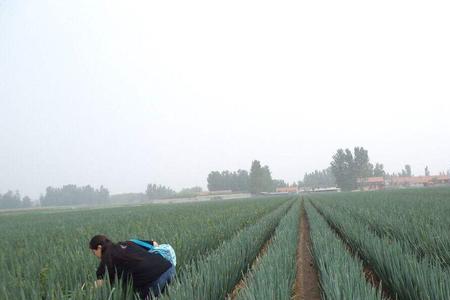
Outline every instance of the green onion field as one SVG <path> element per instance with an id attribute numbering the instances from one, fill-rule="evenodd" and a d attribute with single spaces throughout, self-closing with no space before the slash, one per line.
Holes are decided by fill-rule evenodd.
<path id="1" fill-rule="evenodd" d="M 134 294 L 122 291 L 120 285 L 93 288 L 98 261 L 88 249 L 89 239 L 96 234 L 107 234 L 114 242 L 134 238 L 151 239 L 172 245 L 177 255 L 177 278 L 162 299 L 302 299 L 301 290 L 307 288 L 301 284 L 296 288 L 300 270 L 298 262 L 299 244 L 307 242 L 300 238 L 301 217 L 307 219 L 309 226 L 308 248 L 314 263 L 316 285 L 323 299 L 450 299 L 450 188 L 425 188 L 347 193 L 318 193 L 177 204 L 150 204 L 135 206 L 94 209 L 36 210 L 0 213 L 0 238 L 3 244 L 0 253 L 0 299 L 138 299 Z"/>

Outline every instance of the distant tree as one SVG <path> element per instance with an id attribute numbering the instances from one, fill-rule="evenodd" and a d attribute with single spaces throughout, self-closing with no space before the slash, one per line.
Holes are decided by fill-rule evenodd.
<path id="1" fill-rule="evenodd" d="M 249 175 L 248 171 L 239 169 L 237 172 L 237 183 L 238 191 L 246 192 L 249 191 Z"/>
<path id="2" fill-rule="evenodd" d="M 263 191 L 263 173 L 261 165 L 259 161 L 255 160 L 252 163 L 250 173 L 250 180 L 249 184 L 250 192 L 253 193 L 258 193 Z"/>
<path id="3" fill-rule="evenodd" d="M 211 191 L 221 190 L 221 186 L 223 185 L 221 178 L 221 173 L 217 171 L 214 171 L 210 172 L 207 178 L 207 182 L 208 190 Z"/>
<path id="4" fill-rule="evenodd" d="M 21 204 L 21 199 L 20 194 L 17 190 L 14 194 L 12 191 L 9 191 L 3 195 L 0 194 L 0 209 L 9 209 L 20 208 L 22 203 Z"/>
<path id="5" fill-rule="evenodd" d="M 201 193 L 203 191 L 202 187 L 196 186 L 192 187 L 189 189 L 191 192 L 197 193 Z"/>
<path id="6" fill-rule="evenodd" d="M 372 176 L 373 172 L 373 165 L 370 164 L 369 160 L 368 151 L 366 150 L 362 147 L 355 147 L 354 150 L 353 171 L 355 177 L 358 178 L 366 178 Z"/>
<path id="7" fill-rule="evenodd" d="M 176 195 L 176 192 L 169 187 L 168 187 L 161 185 L 151 184 L 147 184 L 146 194 L 149 200 L 158 199 L 159 199 L 172 197 Z"/>
<path id="8" fill-rule="evenodd" d="M 273 182 L 274 189 L 279 188 L 283 188 L 288 186 L 284 180 L 278 179 L 274 179 Z"/>
<path id="9" fill-rule="evenodd" d="M 232 174 L 230 171 L 226 170 L 224 171 L 222 171 L 221 176 L 222 180 L 221 181 L 221 190 L 225 190 L 232 189 Z"/>
<path id="10" fill-rule="evenodd" d="M 110 196 L 110 202 L 113 203 L 139 203 L 147 201 L 148 199 L 147 195 L 144 193 L 124 193 L 120 194 L 115 194 Z"/>
<path id="11" fill-rule="evenodd" d="M 210 172 L 207 179 L 208 186 L 208 190 L 211 191 L 226 190 L 239 191 L 243 192 L 249 190 L 248 186 L 249 182 L 249 175 L 247 171 L 239 169 L 237 172 L 231 172 L 227 170 L 221 172 L 215 171 Z"/>
<path id="12" fill-rule="evenodd" d="M 326 168 L 328 169 L 320 170 L 316 170 L 313 172 L 309 173 L 305 173 L 303 180 L 299 182 L 299 186 L 300 186 L 308 188 L 319 188 L 335 186 L 336 184 L 336 180 L 332 172 L 331 168 Z"/>
<path id="13" fill-rule="evenodd" d="M 267 165 L 261 166 L 260 161 L 254 160 L 252 164 L 250 172 L 240 169 L 233 172 L 226 170 L 221 172 L 213 171 L 208 174 L 207 181 L 208 191 L 231 190 L 234 192 L 253 192 L 257 193 L 274 191 L 277 184 L 273 182 L 270 170 Z"/>
<path id="14" fill-rule="evenodd" d="M 333 155 L 333 159 L 331 163 L 331 171 L 335 178 L 337 186 L 346 191 L 355 189 L 358 185 L 358 178 L 365 178 L 373 176 L 386 176 L 383 165 L 384 164 L 376 163 L 375 167 L 370 162 L 368 153 L 369 152 L 362 147 L 354 147 L 354 154 L 348 149 L 338 149 L 336 153 Z"/>
<path id="15" fill-rule="evenodd" d="M 110 196 L 109 190 L 102 185 L 101 185 L 99 190 L 97 192 L 97 201 L 101 203 L 109 202 Z"/>
<path id="16" fill-rule="evenodd" d="M 411 167 L 409 164 L 406 164 L 404 168 L 405 169 L 402 169 L 401 173 L 397 174 L 400 176 L 404 177 L 408 177 L 412 176 L 412 172 Z"/>
<path id="17" fill-rule="evenodd" d="M 40 202 L 41 206 L 50 206 L 73 205 L 89 205 L 102 204 L 109 203 L 109 191 L 102 186 L 98 189 L 95 189 L 89 185 L 83 187 L 79 187 L 70 183 L 69 185 L 65 185 L 61 188 L 47 187 L 45 195 L 40 197 Z"/>
<path id="18" fill-rule="evenodd" d="M 179 193 L 178 191 L 177 196 L 188 197 L 196 196 L 197 194 L 202 192 L 202 188 L 197 186 L 196 187 L 188 188 L 183 188 Z"/>
<path id="19" fill-rule="evenodd" d="M 270 192 L 274 190 L 274 186 L 270 170 L 268 166 L 261 167 L 259 160 L 254 160 L 252 163 L 250 172 L 249 181 L 249 188 L 250 192 L 254 194 L 262 192 Z"/>
<path id="20" fill-rule="evenodd" d="M 428 166 L 426 166 L 425 169 L 425 176 L 430 176 L 430 172 Z"/>
<path id="21" fill-rule="evenodd" d="M 25 196 L 22 200 L 20 194 L 17 190 L 16 192 L 8 191 L 8 192 L 4 194 L 5 195 L 0 194 L 0 209 L 9 209 L 24 208 L 31 207 L 32 205 L 31 199 L 27 196 Z"/>
<path id="22" fill-rule="evenodd" d="M 331 163 L 331 169 L 336 181 L 337 186 L 341 188 L 342 190 L 347 191 L 355 189 L 357 185 L 357 183 L 354 165 L 354 161 L 352 153 L 349 149 L 338 149 L 336 153 L 333 155 L 333 159 Z"/>
<path id="23" fill-rule="evenodd" d="M 32 206 L 32 202 L 30 198 L 27 196 L 25 196 L 22 200 L 22 207 L 24 208 L 28 208 Z"/>
<path id="24" fill-rule="evenodd" d="M 384 172 L 384 168 L 383 164 L 378 163 L 377 162 L 373 171 L 373 176 L 378 177 L 384 177 L 386 174 L 385 170 Z"/>
<path id="25" fill-rule="evenodd" d="M 273 186 L 273 181 L 269 167 L 266 164 L 262 169 L 262 185 L 263 189 L 262 191 L 266 192 L 270 192 L 275 191 L 274 184 Z"/>
<path id="26" fill-rule="evenodd" d="M 411 167 L 410 165 L 405 165 L 406 176 L 412 176 L 412 172 Z"/>

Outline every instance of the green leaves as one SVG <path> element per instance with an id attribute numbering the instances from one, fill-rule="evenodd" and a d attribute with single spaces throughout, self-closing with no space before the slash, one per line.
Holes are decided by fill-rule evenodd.
<path id="1" fill-rule="evenodd" d="M 416 251 L 406 245 L 403 241 L 394 239 L 390 236 L 379 236 L 373 232 L 368 225 L 359 218 L 354 218 L 352 214 L 340 208 L 340 205 L 345 205 L 345 201 L 337 201 L 330 195 L 314 202 L 324 214 L 328 220 L 334 224 L 345 236 L 354 249 L 358 250 L 365 260 L 370 264 L 386 286 L 401 299 L 450 299 L 450 273 L 448 269 L 443 267 L 434 259 L 426 256 L 418 257 Z M 407 223 L 402 223 L 402 227 L 426 226 L 426 223 L 421 223 L 426 218 Z M 440 206 L 434 206 L 433 210 L 439 215 Z M 337 197 L 354 197 L 349 194 L 343 194 Z M 383 210 L 385 214 L 390 215 L 389 211 Z M 378 197 L 384 193 L 371 195 Z M 360 203 L 362 208 L 368 203 Z M 426 215 L 431 219 L 433 215 Z M 392 204 L 391 209 L 396 205 Z M 364 195 L 362 192 L 357 194 Z M 390 200 L 394 202 L 395 198 Z"/>
<path id="2" fill-rule="evenodd" d="M 343 200 L 333 204 L 333 209 L 341 210 L 350 214 L 366 225 L 379 236 L 397 240 L 406 249 L 414 251 L 419 259 L 425 257 L 438 263 L 445 267 L 450 267 L 450 236 L 448 232 L 450 221 L 448 217 L 450 192 L 449 188 L 438 188 L 434 189 L 423 189 L 388 191 L 384 192 L 343 194 L 332 196 L 336 200 Z"/>
<path id="3" fill-rule="evenodd" d="M 296 201 L 285 217 L 280 222 L 277 228 L 267 251 L 259 260 L 255 267 L 250 271 L 245 280 L 244 286 L 237 296 L 237 299 L 251 300 L 264 299 L 291 299 L 292 291 L 296 273 L 296 254 L 298 242 L 298 234 L 300 210 L 300 201 Z"/>
<path id="4" fill-rule="evenodd" d="M 230 240 L 225 242 L 215 251 L 193 263 L 186 270 L 178 279 L 177 283 L 169 289 L 170 299 L 223 299 L 232 289 L 240 279 L 242 273 L 245 272 L 251 263 L 256 257 L 265 241 L 269 239 L 283 215 L 285 214 L 291 203 L 286 203 L 263 218 L 258 222 L 241 231 Z"/>
<path id="5" fill-rule="evenodd" d="M 306 207 L 310 225 L 310 233 L 312 242 L 314 258 L 319 272 L 320 282 L 323 294 L 326 299 L 334 300 L 357 299 L 381 299 L 381 293 L 367 282 L 364 276 L 362 262 L 350 254 L 343 243 L 331 230 L 325 221 L 309 203 Z"/>
<path id="6" fill-rule="evenodd" d="M 275 198 L 235 200 L 169 205 L 152 205 L 96 209 L 83 209 L 70 211 L 50 210 L 11 215 L 0 215 L 0 238 L 3 242 L 0 258 L 0 299 L 108 299 L 112 288 L 107 286 L 99 289 L 80 289 L 83 284 L 95 281 L 95 272 L 98 261 L 88 249 L 89 239 L 94 235 L 100 233 L 108 235 L 115 241 L 124 240 L 136 237 L 154 239 L 159 242 L 170 243 L 177 253 L 177 272 L 181 277 L 185 268 L 200 258 L 213 252 L 225 241 L 230 239 L 243 229 L 259 220 L 285 203 L 288 199 L 279 197 Z M 120 299 L 122 291 L 119 286 L 110 297 Z"/>

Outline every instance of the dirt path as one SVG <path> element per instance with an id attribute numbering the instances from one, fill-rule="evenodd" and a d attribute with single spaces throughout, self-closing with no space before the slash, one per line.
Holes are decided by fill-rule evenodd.
<path id="1" fill-rule="evenodd" d="M 247 277 L 250 271 L 259 264 L 260 259 L 265 255 L 272 241 L 273 234 L 270 239 L 265 242 L 265 243 L 260 250 L 256 258 L 252 263 L 251 266 L 248 271 L 233 289 L 231 293 L 227 296 L 227 299 L 235 300 L 240 290 L 245 287 L 245 280 Z"/>
<path id="2" fill-rule="evenodd" d="M 302 203 L 301 216 L 299 227 L 299 241 L 297 253 L 297 269 L 296 280 L 293 299 L 298 300 L 317 300 L 321 299 L 319 285 L 318 274 L 315 268 L 313 258 L 310 251 L 311 245 L 308 218 L 304 207 Z"/>
<path id="3" fill-rule="evenodd" d="M 312 205 L 316 210 L 324 219 L 332 230 L 339 238 L 344 244 L 346 248 L 350 253 L 354 257 L 358 258 L 363 264 L 363 271 L 366 279 L 371 285 L 377 289 L 382 288 L 382 298 L 388 300 L 392 300 L 397 299 L 391 295 L 393 295 L 389 289 L 382 285 L 382 281 L 375 272 L 373 268 L 366 262 L 359 252 L 354 250 L 345 238 L 343 233 L 332 223 L 328 220 L 320 210 L 313 203 Z"/>

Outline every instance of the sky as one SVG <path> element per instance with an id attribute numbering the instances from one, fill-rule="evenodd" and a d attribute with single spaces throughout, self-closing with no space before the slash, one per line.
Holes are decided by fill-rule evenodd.
<path id="1" fill-rule="evenodd" d="M 426 165 L 433 174 L 450 169 L 450 5 L 447 1 L 324 1 L 94 1 L 0 0 L 0 194 L 13 189 L 37 199 L 47 187 L 68 184 L 105 186 L 113 193 L 144 192 L 148 182 L 167 185 L 177 190 L 186 187 L 207 185 L 206 177 L 210 171 L 250 169 L 251 161 L 256 159 L 269 166 L 273 177 L 292 182 L 303 178 L 304 173 L 328 167 L 336 149 L 362 146 L 368 150 L 371 161 L 383 163 L 387 172 L 399 172 L 405 164 L 410 164 L 415 175 L 423 174 Z"/>

